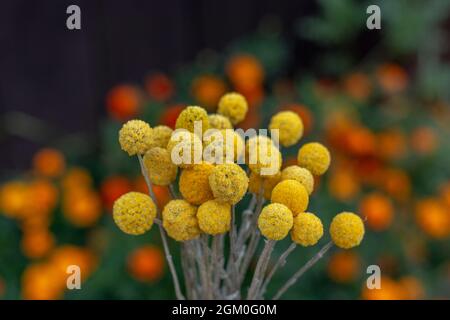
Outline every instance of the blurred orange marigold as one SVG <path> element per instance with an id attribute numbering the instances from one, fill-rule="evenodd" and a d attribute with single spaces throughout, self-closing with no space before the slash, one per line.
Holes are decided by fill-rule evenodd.
<path id="1" fill-rule="evenodd" d="M 65 169 L 65 159 L 62 153 L 55 149 L 48 148 L 44 148 L 37 152 L 33 157 L 33 167 L 36 173 L 41 176 L 53 178 L 62 175 Z"/>
<path id="2" fill-rule="evenodd" d="M 151 245 L 147 245 L 136 249 L 129 255 L 127 263 L 129 271 L 133 277 L 140 281 L 153 281 L 157 280 L 162 277 L 164 270 L 164 257 L 162 252 L 160 248 Z"/>
<path id="3" fill-rule="evenodd" d="M 394 211 L 393 205 L 389 199 L 385 196 L 379 193 L 372 193 L 365 196 L 361 201 L 359 206 L 361 215 L 367 219 L 366 224 L 372 229 L 376 231 L 381 231 L 387 229 L 391 225 L 393 217 Z"/>

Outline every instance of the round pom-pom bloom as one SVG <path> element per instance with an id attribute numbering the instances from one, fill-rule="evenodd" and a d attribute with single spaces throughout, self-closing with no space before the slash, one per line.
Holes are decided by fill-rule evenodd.
<path id="1" fill-rule="evenodd" d="M 301 118 L 295 113 L 291 111 L 283 111 L 276 114 L 272 117 L 268 128 L 272 130 L 279 129 L 279 140 L 281 144 L 286 147 L 291 146 L 295 144 L 299 141 L 303 134 L 303 124 Z"/>
<path id="2" fill-rule="evenodd" d="M 198 208 L 197 215 L 198 223 L 200 228 L 204 233 L 212 235 L 222 234 L 229 231 L 231 222 L 231 208 L 230 204 L 226 203 L 222 203 L 214 200 L 211 200 L 204 203 Z"/>
<path id="3" fill-rule="evenodd" d="M 257 195 L 259 194 L 262 187 L 264 199 L 270 200 L 273 188 L 281 181 L 281 174 L 279 171 L 277 174 L 270 176 L 260 176 L 251 171 L 249 179 L 249 191 Z"/>
<path id="4" fill-rule="evenodd" d="M 279 172 L 282 164 L 282 157 L 281 153 L 270 138 L 266 136 L 259 135 L 251 138 L 247 141 L 245 150 L 246 152 L 246 161 L 251 171 L 263 176 L 270 175 L 274 175 Z"/>
<path id="5" fill-rule="evenodd" d="M 185 241 L 195 239 L 200 235 L 200 231 L 196 215 L 198 209 L 185 200 L 171 200 L 164 208 L 162 213 L 163 225 L 169 236 L 177 241 Z"/>
<path id="6" fill-rule="evenodd" d="M 359 245 L 363 238 L 365 230 L 363 222 L 359 216 L 353 213 L 347 212 L 342 212 L 334 217 L 331 224 L 330 229 L 330 234 L 333 241 L 335 245 L 339 247 L 344 249 L 348 249 Z"/>
<path id="7" fill-rule="evenodd" d="M 298 167 L 300 166 L 292 165 L 294 166 L 289 166 L 282 170 L 281 175 L 281 180 L 295 180 L 299 182 L 304 186 L 308 193 L 309 194 L 313 193 L 314 185 L 314 178 L 310 171 L 304 168 Z"/>
<path id="8" fill-rule="evenodd" d="M 208 115 L 208 116 L 210 127 L 211 128 L 220 130 L 225 129 L 233 129 L 233 126 L 228 118 L 222 115 L 218 114 L 210 114 L 212 115 Z"/>
<path id="9" fill-rule="evenodd" d="M 211 131 L 204 135 L 204 149 L 203 156 L 206 161 L 219 164 L 224 163 L 232 163 L 238 160 L 242 155 L 244 151 L 244 141 L 242 137 L 236 131 L 232 130 L 223 129 L 223 130 L 212 132 Z"/>
<path id="10" fill-rule="evenodd" d="M 321 220 L 316 216 L 314 214 L 305 212 L 298 215 L 294 218 L 293 227 L 291 231 L 291 237 L 294 242 L 305 247 L 315 245 L 320 239 L 323 235 L 323 226 Z"/>
<path id="11" fill-rule="evenodd" d="M 231 204 L 235 204 L 243 198 L 248 188 L 248 178 L 244 170 L 239 165 L 232 163 L 222 164 L 215 166 L 209 177 L 209 184 L 217 201 Z"/>
<path id="12" fill-rule="evenodd" d="M 153 131 L 151 137 L 149 150 L 150 149 L 155 147 L 166 148 L 169 141 L 173 132 L 173 131 L 170 127 L 162 125 L 160 125 L 153 128 Z"/>
<path id="13" fill-rule="evenodd" d="M 268 205 L 264 207 L 258 219 L 258 227 L 262 235 L 268 239 L 273 240 L 281 240 L 287 236 L 293 225 L 293 217 L 292 213 L 289 208 L 282 204 L 273 203 Z"/>
<path id="14" fill-rule="evenodd" d="M 218 107 L 218 113 L 230 119 L 231 123 L 235 125 L 245 119 L 246 114 L 248 110 L 248 105 L 245 97 L 238 93 L 233 92 L 225 94 L 220 100 Z"/>
<path id="15" fill-rule="evenodd" d="M 146 152 L 144 159 L 144 163 L 147 170 L 149 179 L 153 184 L 162 186 L 166 186 L 173 182 L 176 178 L 178 169 L 173 163 L 171 159 L 170 153 L 165 149 L 159 147 L 155 147 Z"/>
<path id="16" fill-rule="evenodd" d="M 302 184 L 295 180 L 284 180 L 277 184 L 272 191 L 271 200 L 272 203 L 278 203 L 283 204 L 289 208 L 292 212 L 294 216 L 296 216 L 301 213 L 305 212 L 308 206 L 309 201 L 309 197 L 305 187 Z"/>
<path id="17" fill-rule="evenodd" d="M 156 206 L 151 198 L 143 193 L 135 192 L 130 192 L 123 195 L 114 203 L 113 210 L 113 217 L 115 222 L 120 229 L 127 234 L 138 235 L 142 234 L 149 230 L 153 224 L 154 218 L 156 217 L 157 211 Z"/>
<path id="18" fill-rule="evenodd" d="M 179 183 L 179 189 L 184 199 L 185 199 L 192 204 L 199 205 L 205 202 L 214 199 L 212 191 L 210 187 L 208 178 L 211 173 L 215 167 L 211 164 L 205 162 L 203 163 L 194 165 L 192 168 L 186 169 L 183 170 L 180 176 Z"/>
<path id="19" fill-rule="evenodd" d="M 304 145 L 299 149 L 297 158 L 299 166 L 308 169 L 312 174 L 316 175 L 320 175 L 324 174 L 327 170 L 330 164 L 331 159 L 330 154 L 327 148 L 321 144 L 316 142 L 308 143 Z"/>
<path id="20" fill-rule="evenodd" d="M 208 116 L 206 110 L 198 106 L 189 106 L 181 112 L 176 121 L 176 129 L 185 129 L 191 132 L 194 132 L 194 128 L 195 122 L 200 122 L 201 124 L 202 133 L 209 129 L 209 121 Z"/>
<path id="21" fill-rule="evenodd" d="M 172 161 L 174 164 L 182 168 L 187 168 L 192 167 L 196 162 L 201 163 L 202 153 L 203 149 L 201 139 L 196 135 L 186 130 L 177 130 L 172 136 L 169 141 L 167 145 L 167 149 L 170 153 Z M 184 151 L 188 151 L 186 155 Z"/>
<path id="22" fill-rule="evenodd" d="M 150 144 L 152 135 L 152 129 L 149 124 L 141 120 L 130 120 L 122 126 L 119 132 L 119 141 L 121 148 L 131 156 L 138 154 L 144 154 L 150 148 Z"/>

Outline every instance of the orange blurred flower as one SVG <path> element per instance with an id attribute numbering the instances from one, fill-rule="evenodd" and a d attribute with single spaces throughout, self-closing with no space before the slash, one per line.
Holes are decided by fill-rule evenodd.
<path id="1" fill-rule="evenodd" d="M 409 177 L 407 173 L 400 169 L 387 169 L 383 171 L 380 181 L 384 190 L 390 195 L 394 198 L 399 201 L 403 201 L 407 200 L 410 196 L 411 192 L 411 182 Z"/>
<path id="2" fill-rule="evenodd" d="M 382 231 L 386 229 L 391 225 L 393 217 L 394 211 L 393 205 L 389 199 L 385 196 L 379 193 L 372 193 L 363 197 L 359 205 L 360 214 L 367 219 L 366 224 L 372 229 L 376 231 Z"/>
<path id="3" fill-rule="evenodd" d="M 329 277 L 334 281 L 340 283 L 347 283 L 353 281 L 358 277 L 360 270 L 361 263 L 358 255 L 351 251 L 342 251 L 334 254 L 329 260 L 327 269 Z"/>
<path id="4" fill-rule="evenodd" d="M 397 93 L 404 90 L 408 84 L 408 76 L 405 70 L 400 66 L 396 64 L 390 63 L 380 65 L 376 71 L 377 80 L 379 84 L 383 90 L 390 94 Z"/>
<path id="5" fill-rule="evenodd" d="M 392 129 L 382 132 L 377 135 L 377 140 L 378 154 L 384 159 L 390 160 L 394 159 L 398 159 L 404 156 L 406 153 L 407 140 L 403 132 L 398 129 Z"/>
<path id="6" fill-rule="evenodd" d="M 381 289 L 368 289 L 365 283 L 361 295 L 363 300 L 398 300 L 404 299 L 404 292 L 402 287 L 397 282 L 390 278 L 382 275 L 381 280 Z"/>
<path id="7" fill-rule="evenodd" d="M 62 297 L 64 286 L 57 280 L 58 270 L 55 266 L 49 263 L 41 263 L 37 264 L 28 265 L 22 276 L 22 298 L 29 300 L 49 300 L 58 299 Z"/>
<path id="8" fill-rule="evenodd" d="M 164 110 L 161 116 L 161 117 L 160 121 L 162 125 L 165 125 L 173 129 L 175 129 L 175 124 L 177 119 L 179 115 L 185 107 L 184 105 L 175 105 L 164 109 Z"/>
<path id="9" fill-rule="evenodd" d="M 164 271 L 164 267 L 165 263 L 163 254 L 160 248 L 151 245 L 147 245 L 136 249 L 130 254 L 127 261 L 127 265 L 131 275 L 140 281 L 153 281 L 157 280 L 162 277 Z"/>
<path id="10" fill-rule="evenodd" d="M 228 62 L 226 67 L 226 71 L 227 75 L 234 86 L 242 89 L 253 88 L 259 86 L 263 83 L 264 79 L 264 70 L 261 64 L 257 58 L 251 55 L 247 54 L 239 54 L 232 57 Z"/>
<path id="11" fill-rule="evenodd" d="M 404 299 L 413 300 L 423 299 L 425 296 L 425 292 L 422 283 L 416 278 L 412 276 L 406 276 L 399 279 L 399 284 L 402 288 L 404 293 Z"/>
<path id="12" fill-rule="evenodd" d="M 29 188 L 29 193 L 28 200 L 32 205 L 34 210 L 43 211 L 47 212 L 53 210 L 57 203 L 58 197 L 58 190 L 52 183 L 48 181 L 43 179 L 39 179 L 34 181 L 30 183 Z"/>
<path id="13" fill-rule="evenodd" d="M 55 149 L 48 148 L 44 148 L 37 152 L 33 157 L 33 167 L 36 173 L 43 176 L 52 178 L 60 176 L 64 172 L 65 168 L 65 159 L 62 153 Z"/>
<path id="14" fill-rule="evenodd" d="M 16 218 L 22 216 L 26 207 L 28 200 L 27 196 L 28 194 L 28 187 L 25 183 L 18 181 L 11 181 L 13 182 L 8 182 L 1 186 L 0 191 L 0 208 L 2 213 L 9 217 Z"/>
<path id="15" fill-rule="evenodd" d="M 304 128 L 304 134 L 311 132 L 313 126 L 313 122 L 314 120 L 312 112 L 305 106 L 301 104 L 290 104 L 281 108 L 281 110 L 289 110 L 294 112 L 297 113 L 302 120 Z"/>
<path id="16" fill-rule="evenodd" d="M 88 227 L 93 226 L 97 222 L 101 215 L 102 211 L 101 201 L 99 195 L 95 191 L 84 188 L 80 188 L 71 191 L 64 194 L 63 203 L 63 213 L 67 220 L 77 227 Z"/>
<path id="17" fill-rule="evenodd" d="M 328 189 L 332 196 L 341 201 L 348 201 L 352 199 L 359 193 L 360 189 L 360 184 L 357 178 L 351 170 L 345 168 L 345 167 L 340 166 L 331 172 L 328 183 Z"/>
<path id="18" fill-rule="evenodd" d="M 56 270 L 54 281 L 62 283 L 61 281 L 65 284 L 67 276 L 67 268 L 71 265 L 75 265 L 79 267 L 81 271 L 81 277 L 83 281 L 93 272 L 95 268 L 97 263 L 96 258 L 90 250 L 85 248 L 72 245 L 64 245 L 56 248 L 53 252 L 51 256 L 49 261 Z"/>
<path id="19" fill-rule="evenodd" d="M 222 96 L 226 91 L 226 85 L 224 81 L 220 78 L 216 76 L 212 75 L 203 75 L 194 79 L 191 89 L 192 94 L 201 107 L 205 107 L 208 111 L 213 111 L 217 108 L 218 102 Z"/>
<path id="20" fill-rule="evenodd" d="M 103 202 L 105 206 L 108 210 L 111 210 L 115 201 L 121 196 L 126 193 L 132 191 L 132 186 L 130 181 L 127 177 L 121 176 L 112 176 L 105 179 L 102 183 L 100 189 L 101 194 Z"/>
<path id="21" fill-rule="evenodd" d="M 419 201 L 416 205 L 416 211 L 415 209 L 417 223 L 422 230 L 427 234 L 433 238 L 439 239 L 443 239 L 449 236 L 450 232 L 450 210 L 441 202 L 436 198 L 427 198 Z"/>
<path id="22" fill-rule="evenodd" d="M 61 184 L 64 189 L 74 189 L 82 187 L 90 187 L 92 184 L 92 179 L 89 172 L 85 169 L 80 167 L 73 167 L 68 170 L 62 180 Z"/>
<path id="23" fill-rule="evenodd" d="M 21 247 L 23 252 L 26 257 L 34 259 L 41 258 L 45 256 L 53 249 L 54 243 L 54 238 L 52 234 L 45 228 L 38 228 L 36 229 L 27 229 L 23 236 L 21 243 Z"/>
<path id="24" fill-rule="evenodd" d="M 351 129 L 347 131 L 347 135 L 344 137 L 347 151 L 354 155 L 358 156 L 362 156 L 373 155 L 376 153 L 376 137 L 372 131 L 365 127 L 360 126 L 356 126 Z"/>
<path id="25" fill-rule="evenodd" d="M 236 91 L 243 95 L 246 99 L 250 108 L 254 108 L 259 106 L 262 102 L 264 98 L 264 88 L 259 85 L 255 85 L 257 86 L 249 87 L 241 87 L 237 86 L 235 87 Z"/>
<path id="26" fill-rule="evenodd" d="M 414 130 L 411 134 L 411 146 L 413 150 L 420 154 L 424 154 L 425 155 L 430 154 L 435 151 L 437 147 L 439 142 L 438 137 L 434 129 L 430 127 L 419 127 L 414 129 Z"/>
<path id="27" fill-rule="evenodd" d="M 355 100 L 364 101 L 369 97 L 372 92 L 372 85 L 371 81 L 367 75 L 361 72 L 355 72 L 346 76 L 343 80 L 343 88 L 346 93 L 351 97 L 355 99 Z"/>
<path id="28" fill-rule="evenodd" d="M 152 188 L 156 198 L 158 207 L 163 208 L 170 200 L 171 199 L 168 187 L 164 186 L 159 186 L 153 185 Z M 146 194 L 148 194 L 148 189 L 145 180 L 142 176 L 138 176 L 140 177 L 137 177 L 134 183 L 133 190 L 134 191 L 140 192 Z"/>
<path id="29" fill-rule="evenodd" d="M 117 120 L 122 121 L 128 120 L 136 117 L 139 113 L 141 109 L 142 99 L 140 91 L 135 87 L 131 85 L 117 85 L 110 90 L 107 94 L 106 98 L 106 102 L 107 110 L 111 117 Z"/>
<path id="30" fill-rule="evenodd" d="M 175 88 L 173 83 L 168 76 L 162 73 L 156 73 L 147 77 L 145 82 L 145 86 L 146 90 L 150 97 L 157 101 L 161 102 L 169 99 L 174 93 Z"/>

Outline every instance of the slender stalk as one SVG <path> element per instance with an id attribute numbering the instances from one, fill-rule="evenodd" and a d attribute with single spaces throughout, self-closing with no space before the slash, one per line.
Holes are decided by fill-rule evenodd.
<path id="1" fill-rule="evenodd" d="M 173 279 L 175 290 L 176 296 L 178 300 L 185 300 L 185 298 L 181 291 L 181 288 L 173 261 L 169 248 L 167 238 L 164 230 L 161 224 L 158 224 L 158 227 L 163 245 L 164 250 L 166 259 Z M 143 162 L 142 156 L 138 153 L 138 159 L 140 164 L 141 170 L 147 185 L 149 194 L 153 200 L 156 205 L 157 202 L 152 187 L 152 185 L 149 179 L 146 168 Z"/>
<path id="2" fill-rule="evenodd" d="M 248 300 L 253 300 L 257 298 L 259 288 L 265 275 L 272 251 L 276 242 L 273 240 L 266 240 L 264 248 L 257 263 L 253 278 L 249 289 L 247 297 Z"/>
<path id="3" fill-rule="evenodd" d="M 273 299 L 277 300 L 294 284 L 295 284 L 298 279 L 316 263 L 320 260 L 329 249 L 333 246 L 333 242 L 331 241 L 324 245 L 318 253 L 314 256 L 301 268 L 283 285 L 275 295 Z"/>
<path id="4" fill-rule="evenodd" d="M 202 255 L 203 263 L 205 267 L 206 273 L 204 288 L 204 293 L 205 299 L 209 300 L 213 299 L 213 295 L 212 270 L 213 270 L 211 258 L 211 253 L 208 244 L 208 236 L 206 235 L 201 235 L 200 242 L 201 242 L 202 250 Z"/>
<path id="5" fill-rule="evenodd" d="M 169 192 L 172 198 L 173 199 L 177 199 L 179 198 L 174 186 L 172 182 L 170 185 L 169 183 L 168 189 L 169 187 Z"/>
<path id="6" fill-rule="evenodd" d="M 187 298 L 190 300 L 194 299 L 192 278 L 190 272 L 189 261 L 187 249 L 185 243 L 181 243 L 181 260 L 183 275 L 185 282 L 185 287 Z"/>

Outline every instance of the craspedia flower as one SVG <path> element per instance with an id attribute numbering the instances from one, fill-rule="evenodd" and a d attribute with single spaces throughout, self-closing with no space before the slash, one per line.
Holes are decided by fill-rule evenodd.
<path id="1" fill-rule="evenodd" d="M 244 170 L 239 165 L 232 163 L 222 164 L 215 166 L 209 177 L 209 183 L 215 197 L 219 202 L 223 202 L 231 204 L 235 204 L 243 198 L 248 188 L 248 178 Z"/>
<path id="2" fill-rule="evenodd" d="M 155 147 L 166 148 L 169 141 L 172 135 L 173 131 L 170 127 L 164 125 L 161 125 L 154 127 L 152 133 L 149 145 L 149 150 Z"/>
<path id="3" fill-rule="evenodd" d="M 218 113 L 230 119 L 231 123 L 235 125 L 245 119 L 246 114 L 248 110 L 248 105 L 245 97 L 238 93 L 233 92 L 225 94 L 220 100 L 218 107 Z"/>
<path id="4" fill-rule="evenodd" d="M 294 242 L 305 247 L 315 245 L 320 239 L 323 235 L 323 226 L 321 220 L 315 215 L 311 213 L 305 212 L 296 216 L 293 221 L 293 227 L 291 231 L 291 237 Z"/>
<path id="5" fill-rule="evenodd" d="M 208 132 L 204 137 L 204 149 L 203 156 L 206 161 L 219 164 L 228 162 L 231 163 L 238 160 L 243 155 L 244 149 L 244 141 L 240 134 L 232 130 L 222 129 L 223 130 L 212 132 Z"/>
<path id="6" fill-rule="evenodd" d="M 172 163 L 170 152 L 163 148 L 159 147 L 155 147 L 146 152 L 144 159 L 144 163 L 147 170 L 148 176 L 150 180 L 153 184 L 162 186 L 166 186 L 173 182 L 176 178 L 178 169 L 176 165 Z"/>
<path id="7" fill-rule="evenodd" d="M 189 106 L 181 112 L 176 121 L 176 129 L 185 129 L 191 132 L 194 132 L 194 128 L 195 122 L 200 122 L 201 124 L 202 133 L 209 129 L 209 121 L 208 116 L 206 110 L 198 106 Z"/>
<path id="8" fill-rule="evenodd" d="M 182 168 L 188 168 L 193 166 L 195 162 L 201 162 L 203 146 L 202 148 L 202 142 L 198 136 L 186 130 L 177 130 L 172 136 L 169 141 L 167 145 L 167 149 L 171 156 L 172 162 L 178 166 Z M 179 157 L 180 163 L 174 161 L 176 157 Z M 186 150 L 189 154 L 184 153 Z"/>
<path id="9" fill-rule="evenodd" d="M 122 126 L 119 132 L 119 141 L 121 148 L 131 156 L 138 154 L 143 154 L 149 149 L 151 140 L 152 133 L 152 129 L 149 124 L 141 120 L 130 120 Z"/>
<path id="10" fill-rule="evenodd" d="M 233 129 L 233 126 L 228 118 L 220 114 L 211 114 L 207 116 L 209 120 L 210 128 L 221 130 L 222 129 Z"/>
<path id="11" fill-rule="evenodd" d="M 185 241 L 195 239 L 200 235 L 200 231 L 196 215 L 197 211 L 197 207 L 184 200 L 171 200 L 164 208 L 162 214 L 163 222 L 163 226 L 169 236 L 177 241 Z"/>
<path id="12" fill-rule="evenodd" d="M 179 183 L 179 189 L 184 199 L 191 203 L 195 205 L 199 205 L 205 202 L 214 199 L 212 191 L 210 187 L 208 178 L 211 173 L 215 167 L 211 164 L 205 162 L 203 163 L 194 165 L 192 168 L 186 169 L 183 170 L 180 176 Z"/>
<path id="13" fill-rule="evenodd" d="M 198 208 L 197 215 L 198 223 L 200 228 L 204 233 L 212 235 L 222 234 L 229 231 L 231 222 L 231 208 L 230 204 L 226 203 L 222 203 L 214 200 L 211 200 L 204 203 Z"/>
<path id="14" fill-rule="evenodd" d="M 286 147 L 291 146 L 295 144 L 299 141 L 303 134 L 303 124 L 301 118 L 295 113 L 291 111 L 283 111 L 276 114 L 272 117 L 269 125 L 269 129 L 274 130 L 279 130 L 279 140 L 281 144 Z"/>
<path id="15" fill-rule="evenodd" d="M 272 203 L 278 203 L 283 204 L 289 208 L 292 212 L 295 217 L 300 213 L 303 213 L 307 209 L 309 201 L 309 197 L 305 187 L 302 184 L 295 180 L 284 180 L 277 184 L 272 191 L 271 200 Z"/>
<path id="16" fill-rule="evenodd" d="M 363 222 L 359 216 L 353 213 L 347 212 L 342 212 L 334 217 L 331 224 L 330 229 L 330 234 L 333 241 L 335 245 L 339 247 L 344 249 L 348 249 L 359 245 L 363 238 L 365 230 Z"/>
<path id="17" fill-rule="evenodd" d="M 304 186 L 308 193 L 309 194 L 313 193 L 314 185 L 314 178 L 310 171 L 304 168 L 299 167 L 295 165 L 287 167 L 281 171 L 281 180 L 295 180 L 299 182 Z"/>
<path id="18" fill-rule="evenodd" d="M 255 194 L 259 194 L 262 187 L 263 192 L 264 199 L 270 200 L 273 188 L 281 181 L 281 174 L 279 171 L 277 174 L 270 176 L 260 176 L 251 171 L 249 179 L 249 191 Z"/>
<path id="19" fill-rule="evenodd" d="M 247 141 L 245 149 L 246 153 L 246 161 L 251 171 L 259 175 L 273 175 L 280 171 L 282 163 L 282 157 L 281 153 L 270 138 L 266 136 L 259 135 L 251 138 Z"/>
<path id="20" fill-rule="evenodd" d="M 258 219 L 258 227 L 262 235 L 268 239 L 277 241 L 285 238 L 291 229 L 293 225 L 293 217 L 292 213 L 289 208 L 282 204 L 273 203 L 268 205 L 264 207 Z"/>
<path id="21" fill-rule="evenodd" d="M 312 174 L 316 175 L 320 175 L 324 174 L 327 170 L 330 164 L 331 159 L 330 154 L 327 148 L 321 144 L 316 142 L 308 143 L 304 145 L 299 149 L 297 158 L 299 166 L 308 169 Z"/>
<path id="22" fill-rule="evenodd" d="M 138 235 L 142 234 L 149 230 L 153 224 L 154 218 L 156 217 L 157 209 L 152 199 L 148 196 L 142 193 L 136 192 L 130 192 L 123 195 L 114 203 L 113 210 L 113 217 L 115 222 L 120 229 L 127 234 Z"/>

